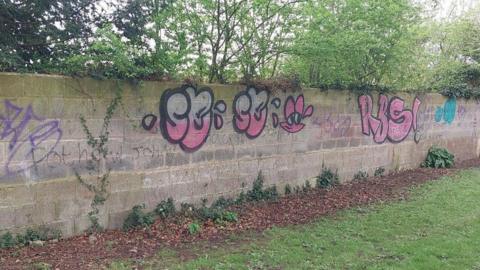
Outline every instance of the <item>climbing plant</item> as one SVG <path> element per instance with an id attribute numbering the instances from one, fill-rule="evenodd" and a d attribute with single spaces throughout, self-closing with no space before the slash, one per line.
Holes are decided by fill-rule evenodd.
<path id="1" fill-rule="evenodd" d="M 87 169 L 94 177 L 92 178 L 81 175 L 79 171 L 75 168 L 74 171 L 76 178 L 80 184 L 92 192 L 94 196 L 91 203 L 91 211 L 87 214 L 91 223 L 89 230 L 92 233 L 100 231 L 103 229 L 99 221 L 98 216 L 101 208 L 104 204 L 108 197 L 108 191 L 109 179 L 111 168 L 109 168 L 107 164 L 108 146 L 111 120 L 116 110 L 121 103 L 122 97 L 121 87 L 117 87 L 115 94 L 115 96 L 107 107 L 102 126 L 98 136 L 93 136 L 91 129 L 87 124 L 87 121 L 83 115 L 80 116 L 80 123 L 87 140 L 87 145 L 91 148 L 90 159 L 88 162 Z"/>

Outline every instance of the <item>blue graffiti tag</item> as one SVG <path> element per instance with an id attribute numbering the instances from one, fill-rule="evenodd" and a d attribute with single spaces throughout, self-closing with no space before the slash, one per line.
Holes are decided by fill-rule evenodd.
<path id="1" fill-rule="evenodd" d="M 444 103 L 443 107 L 437 107 L 435 113 L 435 121 L 438 123 L 442 121 L 442 120 L 448 124 L 450 124 L 454 121 L 455 117 L 457 104 L 455 96 L 454 98 L 450 98 Z"/>

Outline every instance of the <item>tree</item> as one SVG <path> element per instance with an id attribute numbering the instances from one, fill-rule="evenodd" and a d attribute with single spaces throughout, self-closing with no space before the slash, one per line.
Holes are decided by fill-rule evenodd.
<path id="1" fill-rule="evenodd" d="M 0 35 L 0 70 L 5 71 L 29 70 L 35 71 L 58 70 L 66 56 L 76 53 L 88 44 L 93 32 L 93 28 L 105 20 L 97 5 L 98 0 L 32 0 L 20 1 L 6 0 L 0 2 L 0 33 L 9 33 Z"/>
<path id="2" fill-rule="evenodd" d="M 432 88 L 445 94 L 450 96 L 471 97 L 480 98 L 480 16 L 477 14 L 480 9 L 480 5 L 478 5 L 472 11 L 450 22 L 437 23 L 435 28 L 431 33 L 430 42 L 436 54 L 434 60 L 431 65 L 431 76 L 430 81 Z"/>
<path id="3" fill-rule="evenodd" d="M 298 1 L 292 0 L 198 0 L 162 1 L 132 0 L 123 8 L 117 11 L 115 17 L 115 25 L 132 46 L 142 47 L 151 57 L 152 65 L 157 69 L 174 76 L 180 74 L 186 76 L 193 76 L 200 80 L 225 83 L 241 76 L 246 77 L 252 77 L 258 75 L 274 74 L 281 54 L 285 52 L 285 45 L 292 37 L 292 27 L 297 19 L 294 10 Z"/>
<path id="4" fill-rule="evenodd" d="M 302 80 L 313 86 L 328 85 L 326 86 L 337 85 L 343 87 L 350 85 L 381 85 L 385 78 L 396 72 L 402 72 L 394 67 L 400 62 L 405 61 L 403 56 L 408 55 L 408 50 L 412 44 L 408 41 L 411 27 L 417 22 L 418 10 L 407 0 L 324 0 L 308 4 L 305 8 L 304 13 L 306 17 L 304 21 L 306 30 L 299 36 L 291 50 L 292 56 L 286 69 L 297 71 L 301 74 Z"/>
<path id="5" fill-rule="evenodd" d="M 140 51 L 149 56 L 144 58 L 151 69 L 155 70 L 156 76 L 161 76 L 167 74 L 174 77 L 178 72 L 179 67 L 186 62 L 187 50 L 186 38 L 180 17 L 184 17 L 183 12 L 173 5 L 174 0 L 128 0 L 125 6 L 117 9 L 113 16 L 113 20 L 116 27 L 125 39 L 124 42 L 135 50 Z"/>

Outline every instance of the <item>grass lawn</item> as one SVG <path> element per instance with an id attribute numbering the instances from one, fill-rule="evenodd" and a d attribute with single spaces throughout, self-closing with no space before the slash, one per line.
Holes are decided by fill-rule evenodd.
<path id="1" fill-rule="evenodd" d="M 382 204 L 340 212 L 334 216 L 324 218 L 306 225 L 272 229 L 256 235 L 235 236 L 226 243 L 212 244 L 200 243 L 184 249 L 191 253 L 191 259 L 181 260 L 178 251 L 164 249 L 155 257 L 141 263 L 145 269 L 480 269 L 480 170 L 467 170 L 453 177 L 447 177 L 413 189 L 410 198 L 405 201 Z M 130 269 L 127 262 L 115 262 L 110 269 Z"/>

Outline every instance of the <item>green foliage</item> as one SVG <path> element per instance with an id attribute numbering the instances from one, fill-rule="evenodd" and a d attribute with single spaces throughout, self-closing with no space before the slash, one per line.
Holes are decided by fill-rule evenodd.
<path id="1" fill-rule="evenodd" d="M 172 198 L 168 198 L 166 201 L 164 200 L 159 203 L 156 207 L 154 212 L 162 218 L 165 218 L 170 217 L 174 215 L 176 210 L 175 211 L 175 206 Z"/>
<path id="2" fill-rule="evenodd" d="M 61 232 L 57 229 L 44 226 L 40 226 L 35 228 L 29 228 L 23 233 L 17 234 L 15 237 L 9 232 L 4 233 L 0 238 L 0 248 L 6 248 L 13 247 L 19 245 L 23 246 L 29 244 L 34 241 L 40 240 L 45 241 L 53 239 L 61 239 Z"/>
<path id="3" fill-rule="evenodd" d="M 335 185 L 339 183 L 339 178 L 337 172 L 333 172 L 330 168 L 327 168 L 323 167 L 322 170 L 321 174 L 316 178 L 316 187 L 319 188 L 328 188 Z"/>
<path id="4" fill-rule="evenodd" d="M 25 239 L 26 243 L 37 240 L 46 241 L 52 239 L 58 239 L 61 237 L 61 233 L 58 229 L 42 226 L 35 228 L 28 228 L 23 236 L 23 239 Z M 20 240 L 21 235 L 17 235 L 17 240 Z M 22 240 L 17 242 L 22 243 Z"/>
<path id="5" fill-rule="evenodd" d="M 473 98 L 478 100 L 480 97 L 480 65 L 476 64 L 458 64 L 452 63 L 447 67 L 438 69 L 434 77 L 434 87 L 443 95 L 450 97 L 459 97 L 467 99 Z"/>
<path id="6" fill-rule="evenodd" d="M 302 190 L 304 193 L 307 192 L 312 189 L 312 188 L 311 184 L 309 180 L 306 180 L 304 186 L 303 184 Z"/>
<path id="7" fill-rule="evenodd" d="M 207 201 L 203 200 L 202 206 L 197 209 L 193 208 L 193 213 L 194 218 L 202 220 L 202 221 L 211 220 L 218 224 L 223 224 L 227 222 L 236 222 L 238 218 L 236 213 L 226 210 L 226 208 L 236 203 L 231 199 L 226 199 L 223 197 L 221 197 L 216 201 L 209 207 L 206 206 Z"/>
<path id="8" fill-rule="evenodd" d="M 37 263 L 33 263 L 29 268 L 26 269 L 33 270 L 51 270 L 52 268 L 53 267 L 49 264 L 44 262 L 35 262 Z"/>
<path id="9" fill-rule="evenodd" d="M 417 47 L 415 36 L 412 30 L 418 21 L 418 10 L 407 0 L 392 1 L 360 0 L 347 0 L 340 3 L 333 0 L 311 1 L 306 4 L 302 13 L 305 31 L 299 33 L 291 49 L 292 56 L 284 67 L 291 72 L 298 72 L 305 83 L 311 86 L 320 86 L 330 88 L 359 88 L 363 91 L 379 88 L 390 83 L 390 88 L 407 71 L 411 68 L 411 64 L 416 58 L 413 52 Z"/>
<path id="10" fill-rule="evenodd" d="M 87 139 L 87 144 L 91 149 L 89 164 L 91 166 L 87 166 L 90 175 L 95 174 L 95 179 L 89 181 L 74 168 L 75 175 L 80 184 L 94 194 L 94 197 L 91 203 L 91 210 L 88 214 L 91 224 L 89 231 L 93 233 L 103 230 L 103 228 L 99 222 L 97 215 L 99 214 L 101 205 L 102 207 L 109 196 L 107 189 L 109 184 L 110 168 L 106 167 L 107 162 L 106 161 L 108 153 L 108 143 L 110 132 L 110 126 L 111 120 L 117 108 L 122 103 L 121 88 L 118 86 L 115 96 L 107 107 L 102 126 L 98 137 L 95 137 L 90 130 L 84 117 L 80 115 L 80 123 Z"/>
<path id="11" fill-rule="evenodd" d="M 195 212 L 195 208 L 193 204 L 185 203 L 181 203 L 180 211 L 180 215 L 188 217 L 193 217 Z"/>
<path id="12" fill-rule="evenodd" d="M 187 228 L 190 235 L 194 235 L 200 232 L 201 230 L 201 225 L 195 222 L 191 222 L 193 223 L 188 224 Z"/>
<path id="13" fill-rule="evenodd" d="M 385 172 L 385 168 L 383 167 L 379 167 L 377 168 L 376 168 L 374 172 L 374 176 L 377 177 L 383 176 Z"/>
<path id="14" fill-rule="evenodd" d="M 291 194 L 292 193 L 292 189 L 290 185 L 288 183 L 287 185 L 286 183 L 285 188 L 284 194 L 287 195 Z"/>
<path id="15" fill-rule="evenodd" d="M 432 27 L 429 43 L 438 45 L 438 52 L 432 62 L 430 83 L 432 88 L 444 95 L 451 97 L 475 98 L 476 99 L 480 98 L 480 22 L 478 19 L 479 3 L 471 11 L 460 17 L 454 19 L 448 22 L 436 22 Z"/>
<path id="16" fill-rule="evenodd" d="M 208 207 L 204 205 L 203 206 L 197 209 L 195 209 L 195 216 L 201 220 L 213 220 L 213 221 L 221 218 L 221 217 L 225 211 L 223 208 L 215 207 Z"/>
<path id="17" fill-rule="evenodd" d="M 265 189 L 263 187 L 264 181 L 263 176 L 261 172 L 260 171 L 257 177 L 253 183 L 252 189 L 248 191 L 247 190 L 246 199 L 248 201 L 259 201 L 266 200 L 264 201 L 275 199 L 278 197 L 278 193 L 276 187 L 277 186 L 273 186 Z"/>
<path id="18" fill-rule="evenodd" d="M 66 63 L 68 68 L 67 73 L 74 75 L 85 76 L 89 75 L 95 78 L 117 78 L 122 79 L 135 80 L 147 77 L 154 73 L 153 67 L 148 63 L 148 59 L 137 50 L 129 46 L 121 40 L 121 37 L 113 31 L 111 25 L 108 25 L 103 28 L 96 30 L 95 42 L 82 54 L 73 55 L 67 59 Z"/>
<path id="19" fill-rule="evenodd" d="M 364 171 L 359 171 L 354 175 L 353 180 L 358 181 L 362 181 L 367 179 L 368 177 L 368 173 Z"/>
<path id="20" fill-rule="evenodd" d="M 228 207 L 232 205 L 236 204 L 236 201 L 230 198 L 228 198 L 228 199 L 223 196 L 220 196 L 211 206 L 211 207 L 224 208 Z M 241 194 L 240 193 L 239 198 L 243 195 Z"/>
<path id="21" fill-rule="evenodd" d="M 106 19 L 105 12 L 101 11 L 102 7 L 98 4 L 98 0 L 36 0 L 14 1 L 0 1 L 0 32 L 5 34 L 0 35 L 0 71 L 56 72 L 62 72 L 65 60 L 69 55 L 81 53 L 83 49 L 89 45 L 88 41 L 97 23 L 100 23 Z"/>
<path id="22" fill-rule="evenodd" d="M 239 195 L 235 201 L 235 204 L 240 204 L 245 203 L 247 199 L 247 194 L 246 196 L 245 192 L 242 191 Z"/>
<path id="23" fill-rule="evenodd" d="M 238 221 L 238 217 L 237 213 L 229 211 L 222 211 L 213 221 L 217 224 L 221 225 L 225 225 L 227 223 L 231 223 L 236 222 Z"/>
<path id="24" fill-rule="evenodd" d="M 221 217 L 222 222 L 223 221 L 230 222 L 236 222 L 238 221 L 238 217 L 237 213 L 230 211 L 225 211 Z"/>
<path id="25" fill-rule="evenodd" d="M 0 3 L 0 29 L 4 35 L 0 36 L 0 71 L 21 71 L 124 79 L 136 82 L 140 79 L 152 79 L 165 80 L 186 78 L 201 82 L 236 82 L 249 83 L 261 81 L 273 82 L 274 88 L 283 88 L 275 84 L 282 77 L 292 77 L 295 85 L 305 84 L 325 89 L 347 89 L 360 93 L 375 91 L 383 92 L 399 90 L 418 91 L 434 90 L 448 96 L 471 98 L 479 98 L 480 25 L 478 18 L 479 5 L 460 18 L 438 22 L 425 17 L 418 1 L 402 0 L 373 0 L 267 1 L 194 0 L 188 1 L 156 0 L 149 1 L 143 0 L 127 1 L 122 5 L 109 4 L 106 8 L 112 12 L 105 12 L 97 0 L 76 0 L 34 1 L 30 0 L 25 2 L 6 1 Z"/>
<path id="26" fill-rule="evenodd" d="M 7 248 L 14 247 L 17 243 L 16 239 L 14 238 L 10 232 L 7 232 L 2 235 L 0 239 L 0 248 Z"/>
<path id="27" fill-rule="evenodd" d="M 454 155 L 448 152 L 448 150 L 444 148 L 441 148 L 433 146 L 429 149 L 425 160 L 422 164 L 422 167 L 437 168 L 448 168 L 453 166 L 454 164 Z"/>
<path id="28" fill-rule="evenodd" d="M 123 230 L 128 230 L 139 227 L 147 227 L 151 226 L 154 222 L 155 221 L 154 214 L 150 212 L 151 213 L 144 213 L 143 209 L 145 209 L 145 205 L 141 205 L 135 205 L 125 220 L 123 224 Z"/>

